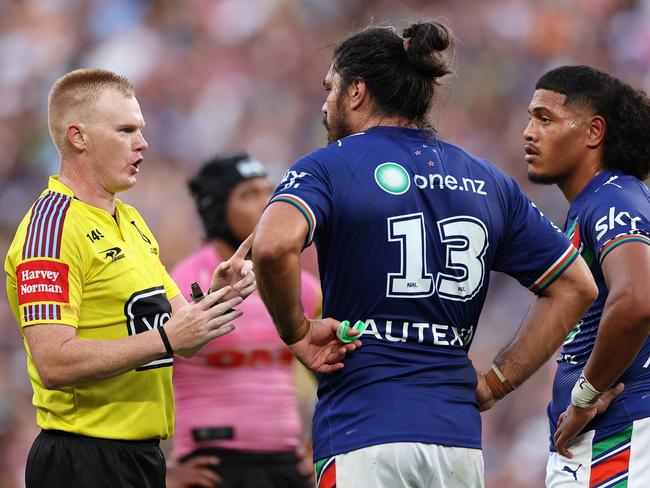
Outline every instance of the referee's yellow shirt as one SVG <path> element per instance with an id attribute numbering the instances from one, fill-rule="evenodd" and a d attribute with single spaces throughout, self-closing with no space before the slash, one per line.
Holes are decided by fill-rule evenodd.
<path id="1" fill-rule="evenodd" d="M 100 340 L 119 339 L 155 328 L 165 323 L 171 316 L 170 300 L 180 292 L 160 261 L 158 244 L 142 218 L 134 208 L 117 200 L 115 218 L 105 211 L 82 202 L 56 177 L 51 177 L 48 186 L 21 222 L 6 257 L 7 293 L 12 311 L 21 328 L 38 324 L 63 324 L 77 328 L 76 336 L 81 339 Z M 28 369 L 34 392 L 33 403 L 37 410 L 37 425 L 44 429 L 54 429 L 101 438 L 132 440 L 170 437 L 173 433 L 174 405 L 172 386 L 172 357 L 164 357 L 112 378 L 81 385 L 50 390 L 43 387 L 23 333 L 23 339 L 28 357 Z"/>

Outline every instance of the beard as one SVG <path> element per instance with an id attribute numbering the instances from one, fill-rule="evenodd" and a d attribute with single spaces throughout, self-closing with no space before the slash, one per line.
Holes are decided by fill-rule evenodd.
<path id="1" fill-rule="evenodd" d="M 562 179 L 556 175 L 533 174 L 529 172 L 527 176 L 529 181 L 536 184 L 550 185 L 558 183 Z"/>
<path id="2" fill-rule="evenodd" d="M 559 173 L 551 174 L 538 174 L 532 173 L 528 170 L 527 176 L 529 181 L 536 184 L 550 185 L 557 184 L 561 183 L 571 176 L 571 172 L 569 169 L 567 169 Z"/>
<path id="3" fill-rule="evenodd" d="M 342 104 L 336 104 L 338 105 L 336 113 L 330 114 L 331 118 L 331 123 L 328 123 L 327 116 L 323 117 L 323 124 L 327 131 L 328 144 L 348 136 L 354 133 L 354 132 L 349 123 L 346 110 Z"/>

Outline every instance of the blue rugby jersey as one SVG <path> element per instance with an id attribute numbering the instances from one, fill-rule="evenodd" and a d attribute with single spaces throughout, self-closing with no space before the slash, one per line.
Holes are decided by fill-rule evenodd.
<path id="1" fill-rule="evenodd" d="M 369 324 L 362 337 L 363 347 L 346 358 L 343 370 L 331 375 L 320 375 L 313 429 L 315 460 L 380 443 L 409 441 L 475 448 L 481 448 L 481 423 L 475 396 L 476 374 L 467 355 L 487 292 L 490 270 L 506 272 L 537 293 L 551 283 L 579 254 L 563 234 L 534 207 L 512 179 L 491 164 L 420 130 L 392 127 L 375 127 L 332 143 L 301 158 L 289 169 L 270 202 L 289 202 L 304 214 L 310 229 L 305 245 L 316 242 L 324 297 L 323 316 L 354 321 L 363 320 Z"/>
<path id="2" fill-rule="evenodd" d="M 598 298 L 566 338 L 559 359 L 553 387 L 553 397 L 548 409 L 551 432 L 551 447 L 553 451 L 553 436 L 559 415 L 569 406 L 572 390 L 592 351 L 608 292 L 601 267 L 609 252 L 619 246 L 629 242 L 642 242 L 650 244 L 650 192 L 644 183 L 632 176 L 626 175 L 618 171 L 604 170 L 593 178 L 571 203 L 564 230 L 589 266 L 599 291 Z M 620 430 L 620 426 L 650 415 L 650 340 L 647 340 L 633 363 L 620 379 L 626 386 L 625 390 L 611 405 L 605 413 L 596 417 L 584 430 L 596 429 L 594 443 Z M 629 286 L 649 286 L 648 282 Z"/>

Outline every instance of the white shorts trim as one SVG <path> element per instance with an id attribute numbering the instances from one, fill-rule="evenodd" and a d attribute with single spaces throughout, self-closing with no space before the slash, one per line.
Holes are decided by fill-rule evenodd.
<path id="1" fill-rule="evenodd" d="M 372 446 L 335 456 L 337 488 L 434 488 L 484 488 L 484 464 L 481 450 L 420 443 L 399 442 Z"/>

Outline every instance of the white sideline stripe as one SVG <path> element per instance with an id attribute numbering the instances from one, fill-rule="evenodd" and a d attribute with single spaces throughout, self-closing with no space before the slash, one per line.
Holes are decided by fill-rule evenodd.
<path id="1" fill-rule="evenodd" d="M 592 461 L 591 465 L 594 466 L 594 465 L 602 460 L 607 458 L 631 446 L 631 442 L 628 442 L 622 446 L 613 451 L 612 451 L 605 453 L 594 459 Z"/>

